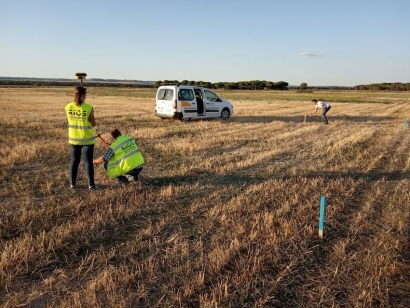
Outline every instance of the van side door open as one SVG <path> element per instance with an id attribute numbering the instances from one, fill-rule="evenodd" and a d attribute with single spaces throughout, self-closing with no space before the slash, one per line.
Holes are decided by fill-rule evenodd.
<path id="1" fill-rule="evenodd" d="M 197 105 L 194 94 L 192 90 L 193 89 L 188 89 L 180 88 L 178 91 L 178 103 L 181 107 L 182 117 L 187 118 L 195 117 L 197 113 Z"/>
<path id="2" fill-rule="evenodd" d="M 200 115 L 204 115 L 206 114 L 205 111 L 203 97 L 201 89 L 195 89 L 195 96 L 197 103 L 197 114 Z"/>
<path id="3" fill-rule="evenodd" d="M 202 86 L 179 85 L 181 84 L 165 84 L 159 87 L 156 94 L 155 115 L 163 119 L 171 118 L 180 120 L 185 122 L 193 119 L 217 118 L 228 119 L 233 113 L 233 106 L 229 101 L 222 99 L 212 91 Z"/>

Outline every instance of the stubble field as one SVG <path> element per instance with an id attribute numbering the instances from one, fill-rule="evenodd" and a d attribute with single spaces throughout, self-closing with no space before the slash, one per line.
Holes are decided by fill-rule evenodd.
<path id="1" fill-rule="evenodd" d="M 154 117 L 155 89 L 144 90 L 88 88 L 87 100 L 94 108 L 99 132 L 108 140 L 108 132 L 115 127 L 135 138 L 146 159 L 144 172 L 149 185 L 142 187 L 137 183 L 118 189 L 98 165 L 94 174 L 101 190 L 88 192 L 83 161 L 80 166 L 78 180 L 79 190 L 69 190 L 69 167 L 70 159 L 64 106 L 73 99 L 73 88 L 0 88 L 0 252 L 0 307 L 410 307 L 410 130 L 404 130 L 403 120 L 410 115 L 410 93 L 356 92 L 321 92 L 309 93 L 258 91 L 215 91 L 234 105 L 235 116 L 225 122 L 219 119 L 184 123 Z M 320 116 L 303 118 L 313 111 L 312 98 L 322 98 L 330 101 L 329 125 L 320 124 Z M 320 198 L 323 194 L 327 199 L 326 218 L 323 240 L 318 237 Z M 104 146 L 96 140 L 95 157 L 104 154 Z"/>

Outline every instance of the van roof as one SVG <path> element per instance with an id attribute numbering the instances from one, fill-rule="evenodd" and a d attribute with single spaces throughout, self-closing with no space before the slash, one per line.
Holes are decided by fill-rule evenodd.
<path id="1" fill-rule="evenodd" d="M 206 88 L 202 85 L 194 85 L 196 86 L 189 85 L 173 84 L 167 84 L 169 83 L 162 85 L 158 88 L 166 87 L 165 88 L 179 87 L 190 88 L 201 88 L 205 89 Z"/>

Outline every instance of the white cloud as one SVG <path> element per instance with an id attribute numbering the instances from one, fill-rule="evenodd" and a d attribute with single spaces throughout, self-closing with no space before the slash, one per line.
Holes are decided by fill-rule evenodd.
<path id="1" fill-rule="evenodd" d="M 318 56 L 317 54 L 309 52 L 299 52 L 299 54 L 297 55 L 302 56 L 309 56 L 313 57 Z"/>

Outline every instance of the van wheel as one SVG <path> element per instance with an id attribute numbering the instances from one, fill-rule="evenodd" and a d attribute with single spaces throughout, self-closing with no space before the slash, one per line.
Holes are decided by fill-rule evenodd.
<path id="1" fill-rule="evenodd" d="M 221 113 L 221 117 L 223 120 L 227 120 L 230 116 L 230 112 L 228 108 L 224 108 Z"/>

